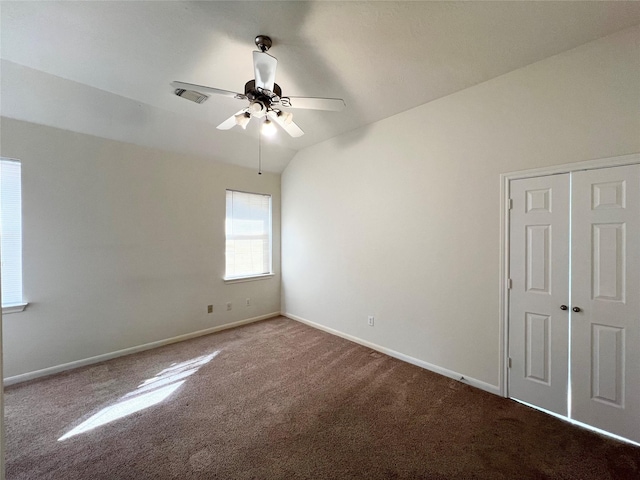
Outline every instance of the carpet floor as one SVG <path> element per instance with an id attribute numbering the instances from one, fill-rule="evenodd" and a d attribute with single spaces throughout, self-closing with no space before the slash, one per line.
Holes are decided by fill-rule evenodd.
<path id="1" fill-rule="evenodd" d="M 587 431 L 517 403 L 474 388 L 395 359 L 283 317 L 279 317 L 6 388 L 7 479 L 113 480 L 126 479 L 485 479 L 640 479 L 640 449 Z"/>

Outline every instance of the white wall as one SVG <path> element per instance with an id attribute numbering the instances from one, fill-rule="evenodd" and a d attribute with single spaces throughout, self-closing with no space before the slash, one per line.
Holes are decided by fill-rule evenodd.
<path id="1" fill-rule="evenodd" d="M 640 27 L 634 27 L 368 126 L 299 152 L 282 176 L 283 310 L 287 313 L 497 387 L 499 382 L 500 320 L 499 315 L 499 174 L 525 169 L 640 152 Z M 377 316 L 374 328 L 366 325 L 369 314 Z"/>
<path id="2" fill-rule="evenodd" d="M 274 312 L 280 311 L 280 175 L 266 173 L 258 177 L 256 170 L 215 163 L 212 159 L 176 154 L 5 118 L 1 122 L 1 155 L 23 160 L 23 246 L 24 293 L 29 305 L 24 312 L 3 316 L 5 378 Z M 224 273 L 225 188 L 273 194 L 274 279 L 227 285 L 221 280 Z M 233 301 L 233 310 L 227 313 L 224 303 Z M 214 314 L 207 314 L 207 304 L 214 304 Z M 246 297 L 251 298 L 252 306 L 245 307 Z"/>

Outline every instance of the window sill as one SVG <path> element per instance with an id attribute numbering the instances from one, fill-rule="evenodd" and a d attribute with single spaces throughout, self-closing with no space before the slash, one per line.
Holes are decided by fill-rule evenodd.
<path id="1" fill-rule="evenodd" d="M 243 277 L 223 278 L 224 283 L 227 284 L 247 282 L 272 278 L 274 276 L 273 272 L 268 274 L 255 275 Z"/>
<path id="2" fill-rule="evenodd" d="M 2 315 L 23 312 L 28 305 L 28 303 L 21 303 L 19 304 L 14 304 L 3 306 L 2 307 Z"/>

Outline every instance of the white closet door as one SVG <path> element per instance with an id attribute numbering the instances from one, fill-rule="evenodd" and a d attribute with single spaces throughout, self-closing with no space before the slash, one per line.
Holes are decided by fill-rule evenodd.
<path id="1" fill-rule="evenodd" d="M 562 310 L 561 305 L 568 306 L 569 292 L 569 173 L 536 178 L 511 181 L 512 207 L 510 221 L 510 276 L 512 284 L 509 307 L 509 353 L 512 365 L 509 371 L 509 396 L 562 415 L 567 415 L 568 361 L 568 310 Z"/>
<path id="2" fill-rule="evenodd" d="M 628 438 L 640 442 L 640 165 L 575 172 L 572 179 L 572 233 L 571 308 L 581 310 L 571 312 L 571 330 L 572 418 L 585 423 Z"/>

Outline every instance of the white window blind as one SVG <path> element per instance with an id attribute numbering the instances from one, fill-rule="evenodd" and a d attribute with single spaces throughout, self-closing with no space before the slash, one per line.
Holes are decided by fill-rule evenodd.
<path id="1" fill-rule="evenodd" d="M 226 242 L 226 267 L 225 278 L 229 279 L 262 275 L 271 273 L 271 196 L 227 190 L 226 195 L 226 220 L 225 224 Z"/>
<path id="2" fill-rule="evenodd" d="M 21 164 L 16 160 L 0 159 L 0 229 L 1 277 L 2 306 L 7 307 L 23 304 L 22 279 L 22 219 L 21 196 Z"/>

